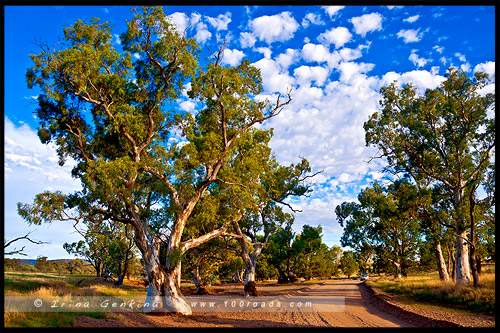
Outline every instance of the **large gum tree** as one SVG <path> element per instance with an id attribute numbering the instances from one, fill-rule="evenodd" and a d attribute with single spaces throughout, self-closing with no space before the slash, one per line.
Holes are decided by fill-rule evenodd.
<path id="1" fill-rule="evenodd" d="M 472 242 L 468 234 L 472 221 L 468 216 L 467 207 L 467 194 L 486 178 L 488 168 L 494 163 L 491 158 L 494 152 L 495 142 L 495 117 L 489 117 L 487 112 L 495 112 L 495 93 L 480 94 L 480 90 L 490 82 L 487 74 L 478 72 L 471 76 L 461 70 L 451 67 L 447 72 L 445 81 L 437 88 L 427 90 L 422 96 L 418 95 L 416 89 L 409 84 L 399 88 L 394 84 L 382 88 L 381 111 L 373 114 L 364 125 L 367 145 L 377 146 L 381 157 L 386 157 L 390 167 L 397 172 L 419 172 L 444 187 L 453 206 L 453 214 L 456 242 L 456 284 L 467 284 L 471 283 L 471 274 L 468 249 Z"/>
<path id="2" fill-rule="evenodd" d="M 35 65 L 28 70 L 26 76 L 29 87 L 38 86 L 42 92 L 38 100 L 39 136 L 43 143 L 55 142 L 62 165 L 69 156 L 78 162 L 72 174 L 81 180 L 82 190 L 68 196 L 57 208 L 66 212 L 72 210 L 90 217 L 97 215 L 110 220 L 131 225 L 134 231 L 134 241 L 144 260 L 149 285 L 144 311 L 169 311 L 188 315 L 192 313 L 179 288 L 181 256 L 188 250 L 224 233 L 233 222 L 241 218 L 241 213 L 233 207 L 224 221 L 218 221 L 187 238 L 184 231 L 194 209 L 203 197 L 210 196 L 214 187 L 243 188 L 238 174 L 242 169 L 240 143 L 250 138 L 257 144 L 267 144 L 269 135 L 255 135 L 255 125 L 276 116 L 290 101 L 290 96 L 279 96 L 275 103 L 257 101 L 256 97 L 261 91 L 261 73 L 246 60 L 236 67 L 222 66 L 223 47 L 213 55 L 213 60 L 201 69 L 196 58 L 200 47 L 173 25 L 160 7 L 142 7 L 128 23 L 128 28 L 120 37 L 123 50 L 113 48 L 111 26 L 96 19 L 86 23 L 78 21 L 64 30 L 64 38 L 52 48 L 42 45 L 40 54 L 30 55 Z M 187 95 L 203 106 L 195 115 L 175 110 L 176 101 L 189 81 L 192 85 Z M 62 215 L 49 213 L 50 194 L 41 213 L 57 217 Z M 34 216 L 24 215 L 28 221 Z M 163 305 L 155 308 L 154 303 Z"/>

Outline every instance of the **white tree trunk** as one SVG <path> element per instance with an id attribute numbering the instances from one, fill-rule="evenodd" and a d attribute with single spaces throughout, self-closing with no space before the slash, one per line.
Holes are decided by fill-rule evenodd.
<path id="1" fill-rule="evenodd" d="M 441 244 L 439 241 L 435 241 L 434 248 L 435 255 L 436 257 L 439 275 L 441 280 L 444 281 L 449 281 L 449 275 L 444 258 L 442 250 Z"/>
<path id="2" fill-rule="evenodd" d="M 454 204 L 457 215 L 456 216 L 456 266 L 455 277 L 457 285 L 466 285 L 471 283 L 471 274 L 467 241 L 466 222 L 463 210 L 464 194 L 464 184 L 460 183 L 461 186 L 459 190 L 455 191 L 454 196 Z"/>
<path id="3" fill-rule="evenodd" d="M 253 291 L 255 288 L 255 265 L 250 264 L 246 266 L 245 277 L 244 293 L 244 297 L 254 296 L 253 295 Z"/>
<path id="4" fill-rule="evenodd" d="M 192 310 L 187 302 L 183 297 L 178 282 L 178 269 L 167 270 L 163 268 L 158 264 L 154 265 L 146 264 L 146 269 L 148 273 L 148 277 L 149 285 L 145 305 L 143 308 L 143 312 L 165 312 L 178 313 L 186 315 L 192 314 Z"/>
<path id="5" fill-rule="evenodd" d="M 466 285 L 471 283 L 471 273 L 469 260 L 469 256 L 468 245 L 466 240 L 467 232 L 463 231 L 457 235 L 456 240 L 457 244 L 456 259 L 456 272 L 455 276 L 457 285 Z"/>

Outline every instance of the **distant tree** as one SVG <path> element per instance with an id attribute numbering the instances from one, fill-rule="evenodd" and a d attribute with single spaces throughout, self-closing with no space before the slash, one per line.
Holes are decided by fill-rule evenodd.
<path id="1" fill-rule="evenodd" d="M 293 220 L 278 229 L 269 241 L 269 245 L 264 249 L 264 253 L 268 254 L 268 262 L 276 268 L 278 272 L 278 283 L 284 283 L 295 282 L 296 278 L 295 274 L 293 273 L 292 258 L 294 251 L 292 248 L 293 241 L 295 237 L 295 232 L 291 229 Z"/>
<path id="2" fill-rule="evenodd" d="M 26 272 L 33 271 L 37 271 L 35 267 L 29 263 L 21 259 L 18 259 L 4 258 L 4 270 L 5 272 L 10 271 L 28 271 Z"/>
<path id="3" fill-rule="evenodd" d="M 292 251 L 293 255 L 292 260 L 294 263 L 294 273 L 298 276 L 306 279 L 307 280 L 311 279 L 314 275 L 315 257 L 318 255 L 322 245 L 321 236 L 322 238 L 322 226 L 312 227 L 308 225 L 304 225 L 301 233 L 297 235 L 292 245 Z"/>
<path id="4" fill-rule="evenodd" d="M 268 247 L 263 252 L 266 257 L 266 261 L 276 269 L 278 273 L 278 283 L 287 283 L 297 281 L 298 277 L 309 279 L 316 277 L 329 277 L 336 274 L 339 262 L 339 254 L 340 248 L 335 246 L 331 248 L 322 243 L 322 230 L 321 226 L 313 227 L 308 225 L 304 225 L 300 234 L 296 234 L 291 227 L 291 223 L 287 223 L 284 227 L 280 227 L 274 235 L 270 238 Z"/>
<path id="5" fill-rule="evenodd" d="M 269 261 L 269 254 L 263 251 L 260 256 L 258 263 L 257 261 L 256 272 L 256 279 L 260 281 L 263 281 L 272 279 L 276 279 L 278 275 L 278 271 L 277 270 Z"/>
<path id="6" fill-rule="evenodd" d="M 207 294 L 211 293 L 211 286 L 214 281 L 219 275 L 219 268 L 227 257 L 227 255 L 230 250 L 225 247 L 225 242 L 220 239 L 212 239 L 212 240 L 188 251 L 184 257 L 183 269 L 187 271 L 196 287 L 195 294 Z"/>
<path id="7" fill-rule="evenodd" d="M 46 256 L 39 256 L 33 266 L 40 272 L 49 272 L 53 271 L 55 267 L 54 263 L 50 262 Z"/>
<path id="8" fill-rule="evenodd" d="M 354 258 L 354 253 L 351 251 L 344 251 L 341 259 L 340 260 L 340 267 L 344 275 L 347 275 L 348 279 L 355 273 L 358 271 L 359 267 Z"/>
<path id="9" fill-rule="evenodd" d="M 311 265 L 312 267 L 311 271 L 312 277 L 319 278 L 325 278 L 327 279 L 332 277 L 338 275 L 338 269 L 340 265 L 340 259 L 342 255 L 342 251 L 340 247 L 335 245 L 330 248 L 322 242 L 319 249 L 316 253 L 311 259 Z"/>
<path id="10" fill-rule="evenodd" d="M 343 246 L 350 246 L 352 240 L 354 248 L 361 237 L 365 238 L 363 242 L 368 242 L 378 255 L 387 258 L 396 268 L 396 278 L 406 274 L 408 265 L 416 256 L 421 238 L 421 231 L 418 216 L 418 193 L 414 185 L 409 184 L 408 179 L 401 179 L 385 187 L 376 182 L 370 187 L 363 190 L 358 196 L 359 203 L 344 203 L 336 208 L 337 217 L 344 228 L 344 233 L 341 240 Z"/>
<path id="11" fill-rule="evenodd" d="M 87 225 L 84 231 L 78 230 L 84 239 L 77 242 L 70 243 L 64 243 L 63 248 L 69 253 L 78 256 L 86 258 L 94 268 L 96 272 L 96 276 L 110 278 L 115 275 L 116 279 L 115 284 L 119 287 L 123 282 L 123 280 L 127 273 L 129 263 L 135 256 L 133 235 L 131 226 L 125 226 L 109 221 L 103 221 L 87 220 L 83 222 Z"/>
<path id="12" fill-rule="evenodd" d="M 234 224 L 234 228 L 240 245 L 242 258 L 246 264 L 245 289 L 249 295 L 256 295 L 255 280 L 257 263 L 263 249 L 267 244 L 271 236 L 283 225 L 288 224 L 293 222 L 292 216 L 282 210 L 286 206 L 294 213 L 300 212 L 285 202 L 288 198 L 304 196 L 308 195 L 312 190 L 311 186 L 306 183 L 306 180 L 318 174 L 309 174 L 311 170 L 309 163 L 306 159 L 302 158 L 300 162 L 287 167 L 279 165 L 275 159 L 272 157 L 265 162 L 263 172 L 259 174 L 259 178 L 257 182 L 262 185 L 256 194 L 257 198 L 255 199 L 256 205 L 247 210 L 242 219 Z M 253 252 L 250 254 L 248 247 L 247 238 L 253 246 Z M 259 233 L 263 236 L 258 241 Z"/>
<path id="13" fill-rule="evenodd" d="M 429 271 L 435 269 L 436 265 L 437 265 L 436 260 L 436 256 L 434 255 L 434 251 L 433 247 L 432 242 L 423 241 L 419 248 L 419 268 L 424 271 Z"/>

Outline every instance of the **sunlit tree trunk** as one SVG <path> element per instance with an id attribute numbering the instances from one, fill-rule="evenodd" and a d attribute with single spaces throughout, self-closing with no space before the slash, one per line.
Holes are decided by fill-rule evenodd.
<path id="1" fill-rule="evenodd" d="M 468 241 L 467 237 L 466 220 L 463 210 L 464 194 L 463 186 L 460 186 L 460 188 L 454 192 L 454 198 L 455 210 L 457 214 L 456 219 L 456 268 L 455 266 L 456 272 L 455 277 L 457 285 L 466 285 L 471 283 L 471 274 L 469 260 Z"/>
<path id="2" fill-rule="evenodd" d="M 439 274 L 440 280 L 445 281 L 449 281 L 450 278 L 448 272 L 444 258 L 442 250 L 441 244 L 438 240 L 434 240 L 434 250 L 437 262 L 437 266 Z"/>

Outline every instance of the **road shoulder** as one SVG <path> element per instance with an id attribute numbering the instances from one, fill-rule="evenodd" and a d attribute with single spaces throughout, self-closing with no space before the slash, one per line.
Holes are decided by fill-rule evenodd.
<path id="1" fill-rule="evenodd" d="M 412 306 L 398 302 L 395 297 L 369 285 L 365 282 L 359 284 L 363 295 L 371 305 L 383 311 L 399 318 L 419 327 L 495 327 L 495 317 L 483 315 L 471 315 L 461 314 L 449 311 L 427 307 L 418 307 Z"/>

